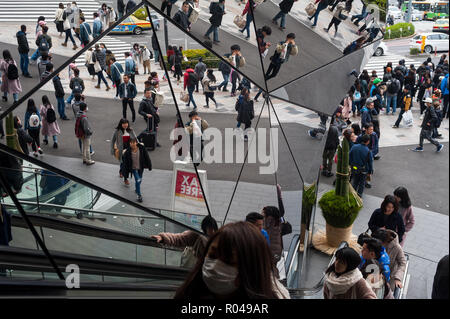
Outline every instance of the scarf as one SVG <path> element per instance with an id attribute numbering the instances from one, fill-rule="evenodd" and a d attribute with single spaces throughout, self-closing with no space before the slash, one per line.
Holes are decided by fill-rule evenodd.
<path id="1" fill-rule="evenodd" d="M 345 293 L 355 285 L 359 280 L 363 278 L 360 270 L 357 268 L 353 270 L 337 277 L 335 272 L 332 272 L 326 275 L 325 282 L 332 298 L 337 295 L 340 295 Z"/>

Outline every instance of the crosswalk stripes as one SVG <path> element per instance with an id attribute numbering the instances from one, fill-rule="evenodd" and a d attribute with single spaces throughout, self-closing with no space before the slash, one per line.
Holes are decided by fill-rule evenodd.
<path id="1" fill-rule="evenodd" d="M 367 64 L 364 67 L 368 72 L 370 76 L 372 70 L 378 71 L 377 72 L 378 77 L 382 78 L 384 74 L 384 66 L 386 66 L 388 62 L 392 62 L 392 64 L 394 67 L 398 65 L 398 61 L 402 59 L 406 60 L 405 61 L 405 65 L 409 68 L 410 63 L 411 64 L 415 64 L 417 69 L 418 65 L 418 62 L 412 59 L 393 54 L 387 54 L 389 55 L 384 55 L 377 57 L 375 56 L 371 57 Z"/>
<path id="2" fill-rule="evenodd" d="M 115 57 L 117 62 L 124 64 L 125 59 L 124 54 L 126 52 L 130 52 L 131 48 L 131 44 L 125 42 L 117 39 L 110 36 L 104 36 L 104 37 L 97 42 L 97 43 L 101 43 L 105 44 L 106 48 L 109 50 L 111 50 Z M 85 57 L 86 56 L 82 55 L 80 57 L 75 60 L 75 65 L 76 63 L 77 67 L 84 66 L 85 62 Z"/>
<path id="3" fill-rule="evenodd" d="M 56 9 L 57 9 L 60 2 L 67 3 L 67 1 L 55 0 L 28 0 L 24 1 L 18 0 L 0 0 L 0 22 L 35 22 L 40 15 L 45 16 L 47 21 L 53 21 Z M 97 11 L 101 6 L 100 2 L 93 0 L 86 0 L 77 2 L 78 7 L 84 12 L 87 22 L 93 22 L 93 13 Z"/>

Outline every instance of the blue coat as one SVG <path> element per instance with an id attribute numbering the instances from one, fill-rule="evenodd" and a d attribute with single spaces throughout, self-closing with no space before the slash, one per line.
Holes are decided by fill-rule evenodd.
<path id="1" fill-rule="evenodd" d="M 379 259 L 377 259 L 377 260 L 382 268 L 383 269 L 383 273 L 386 279 L 386 283 L 390 281 L 390 260 L 389 256 L 386 251 L 384 247 L 382 247 L 381 255 Z M 362 270 L 366 261 L 365 259 L 361 257 L 361 262 L 358 268 Z"/>
<path id="2" fill-rule="evenodd" d="M 440 89 L 443 95 L 449 95 L 449 91 L 447 87 L 448 80 L 449 78 L 449 74 L 447 73 L 444 78 L 441 82 L 441 84 Z"/>
<path id="3" fill-rule="evenodd" d="M 101 34 L 102 30 L 102 22 L 99 20 L 95 20 L 94 18 L 93 25 L 93 36 L 94 38 Z"/>
<path id="4" fill-rule="evenodd" d="M 92 35 L 92 33 L 90 25 L 86 22 L 85 22 L 80 25 L 80 40 L 84 43 L 89 42 L 89 35 Z"/>
<path id="5" fill-rule="evenodd" d="M 378 154 L 379 150 L 379 140 L 377 135 L 375 132 L 371 132 L 373 133 L 370 136 L 370 142 L 368 146 L 373 156 L 375 156 Z M 361 139 L 364 134 L 362 134 L 357 138 L 356 143 L 361 143 Z"/>
<path id="6" fill-rule="evenodd" d="M 127 85 L 127 98 L 131 98 L 133 99 L 136 97 L 137 93 L 137 91 L 135 86 L 130 80 Z M 124 82 L 120 84 L 119 89 L 119 94 L 120 98 L 123 98 L 125 93 L 125 84 Z"/>
<path id="7" fill-rule="evenodd" d="M 352 167 L 354 166 L 358 168 L 365 168 L 366 172 L 370 174 L 374 173 L 373 172 L 373 157 L 369 149 L 366 145 L 360 144 L 355 144 L 351 149 L 349 155 L 349 163 Z"/>
<path id="8" fill-rule="evenodd" d="M 114 82 L 120 82 L 121 78 L 121 74 L 125 73 L 124 72 L 122 65 L 118 62 L 116 62 L 112 65 L 111 66 L 111 76 Z"/>
<path id="9" fill-rule="evenodd" d="M 372 114 L 370 110 L 365 106 L 361 109 L 361 126 L 364 128 L 366 125 L 367 124 L 372 122 Z"/>
<path id="10" fill-rule="evenodd" d="M 126 60 L 125 58 L 125 74 L 135 74 L 135 63 L 133 59 L 131 59 L 127 58 Z"/>

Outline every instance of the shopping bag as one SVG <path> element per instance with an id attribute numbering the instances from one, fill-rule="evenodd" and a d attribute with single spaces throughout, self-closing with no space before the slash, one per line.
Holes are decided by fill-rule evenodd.
<path id="1" fill-rule="evenodd" d="M 314 3 L 309 3 L 305 8 L 305 10 L 308 15 L 308 16 L 312 16 L 314 15 L 316 11 L 316 7 L 315 7 Z"/>
<path id="2" fill-rule="evenodd" d="M 180 92 L 180 100 L 186 103 L 189 101 L 189 96 L 188 94 L 184 92 Z"/>
<path id="3" fill-rule="evenodd" d="M 191 6 L 192 10 L 190 15 L 188 19 L 188 20 L 191 24 L 195 24 L 198 19 L 198 18 L 200 14 L 201 10 L 197 8 L 195 8 Z"/>
<path id="4" fill-rule="evenodd" d="M 413 118 L 411 110 L 408 110 L 402 115 L 403 125 L 409 127 L 413 125 Z"/>
<path id="5" fill-rule="evenodd" d="M 245 27 L 246 23 L 245 19 L 240 15 L 236 15 L 233 21 L 235 25 L 241 29 L 243 29 Z"/>

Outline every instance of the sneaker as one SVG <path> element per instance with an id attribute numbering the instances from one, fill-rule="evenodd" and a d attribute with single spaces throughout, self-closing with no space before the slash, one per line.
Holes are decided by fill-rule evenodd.
<path id="1" fill-rule="evenodd" d="M 378 160 L 382 157 L 378 155 L 377 155 L 375 157 L 374 155 L 374 160 Z"/>
<path id="2" fill-rule="evenodd" d="M 35 150 L 33 153 L 33 156 L 38 157 L 38 154 Z"/>
<path id="3" fill-rule="evenodd" d="M 311 130 L 308 130 L 307 133 L 310 137 L 315 138 L 317 138 L 317 136 L 312 135 Z"/>
<path id="4" fill-rule="evenodd" d="M 422 114 L 419 118 L 419 120 L 423 120 L 424 115 Z"/>
<path id="5" fill-rule="evenodd" d="M 442 144 L 440 144 L 437 148 L 436 152 L 438 152 L 438 153 L 443 149 L 444 145 Z"/>
<path id="6" fill-rule="evenodd" d="M 441 136 L 436 136 L 435 139 L 443 139 L 443 137 Z"/>
<path id="7" fill-rule="evenodd" d="M 273 20 L 272 21 L 273 24 L 278 25 L 277 21 Z"/>
<path id="8" fill-rule="evenodd" d="M 400 127 L 396 125 L 392 125 L 392 128 L 398 128 Z"/>
<path id="9" fill-rule="evenodd" d="M 71 120 L 66 116 L 65 116 L 61 119 L 64 120 Z"/>
<path id="10" fill-rule="evenodd" d="M 416 147 L 416 148 L 411 151 L 419 152 L 423 152 L 423 147 Z"/>
<path id="11" fill-rule="evenodd" d="M 321 173 L 322 176 L 327 177 L 327 171 L 325 170 L 324 169 Z"/>
<path id="12" fill-rule="evenodd" d="M 90 165 L 96 164 L 95 163 L 95 161 L 91 160 L 90 161 L 86 161 L 86 163 L 85 164 L 89 166 Z"/>
<path id="13" fill-rule="evenodd" d="M 141 203 L 143 202 L 143 199 L 141 195 L 138 195 L 137 197 L 137 201 Z"/>
<path id="14" fill-rule="evenodd" d="M 40 153 L 42 156 L 43 152 L 42 149 L 39 147 L 38 148 L 39 155 Z"/>
<path id="15" fill-rule="evenodd" d="M 48 140 L 45 140 L 44 138 L 43 143 L 46 145 L 48 145 Z"/>
<path id="16" fill-rule="evenodd" d="M 209 106 L 207 105 L 202 106 L 205 108 L 209 108 Z"/>
<path id="17" fill-rule="evenodd" d="M 114 100 L 118 100 L 120 98 L 116 96 L 115 95 Z"/>
<path id="18" fill-rule="evenodd" d="M 7 102 L 7 97 L 5 96 L 3 96 L 2 99 L 4 102 Z"/>
<path id="19" fill-rule="evenodd" d="M 24 74 L 26 75 L 22 75 L 27 78 L 31 78 L 33 77 L 29 74 Z"/>
<path id="20" fill-rule="evenodd" d="M 156 145 L 156 147 L 161 147 L 161 144 L 157 142 Z"/>
<path id="21" fill-rule="evenodd" d="M 330 177 L 334 176 L 334 173 L 330 172 L 327 172 L 327 173 L 326 177 Z"/>
<path id="22" fill-rule="evenodd" d="M 53 145 L 53 148 L 57 149 L 58 147 L 58 143 L 55 142 Z"/>
<path id="23" fill-rule="evenodd" d="M 370 189 L 372 187 L 370 183 L 366 182 L 365 185 L 365 187 Z"/>
<path id="24" fill-rule="evenodd" d="M 93 151 L 91 152 L 90 153 L 91 156 L 95 154 L 95 151 Z"/>
<path id="25" fill-rule="evenodd" d="M 324 31 L 328 33 L 330 31 L 326 28 L 323 28 Z"/>

